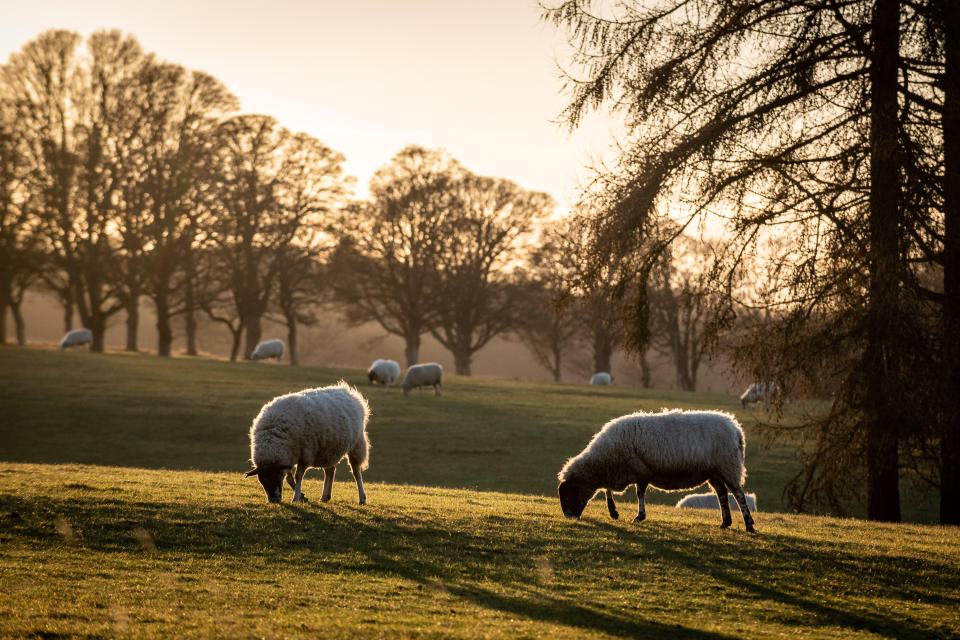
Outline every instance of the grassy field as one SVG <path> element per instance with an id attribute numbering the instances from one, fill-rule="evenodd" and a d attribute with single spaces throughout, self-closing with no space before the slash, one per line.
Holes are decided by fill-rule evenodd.
<path id="1" fill-rule="evenodd" d="M 0 349 L 0 605 L 0 636 L 9 637 L 444 637 L 875 637 L 918 638 L 960 636 L 960 529 L 917 524 L 891 525 L 778 513 L 782 486 L 796 468 L 789 447 L 761 447 L 751 433 L 754 415 L 727 396 L 536 384 L 505 380 L 451 378 L 442 398 L 367 387 L 361 372 L 113 354 L 64 353 L 38 349 Z M 677 495 L 649 492 L 648 522 L 610 521 L 601 500 L 590 506 L 579 524 L 562 519 L 555 496 L 556 471 L 607 419 L 639 408 L 719 407 L 736 413 L 748 432 L 748 489 L 759 493 L 758 535 L 747 535 L 735 513 L 734 529 L 720 531 L 717 514 L 674 510 Z M 360 386 L 372 404 L 369 505 L 358 507 L 350 473 L 342 468 L 332 504 L 266 505 L 257 482 L 238 473 L 248 468 L 247 428 L 262 403 L 282 392 L 329 383 L 342 377 Z M 321 474 L 311 471 L 304 486 L 308 496 L 319 494 Z"/>
<path id="2" fill-rule="evenodd" d="M 119 353 L 102 355 L 35 349 L 0 348 L 0 409 L 6 419 L 0 421 L 0 460 L 21 462 L 78 463 L 154 468 L 238 471 L 249 469 L 248 428 L 262 404 L 278 394 L 346 379 L 366 393 L 374 413 L 369 427 L 373 448 L 368 479 L 372 481 L 547 495 L 555 494 L 557 472 L 565 459 L 579 452 L 605 421 L 640 409 L 657 410 L 662 407 L 723 409 L 735 413 L 747 431 L 748 490 L 757 493 L 761 511 L 785 511 L 781 490 L 797 469 L 794 452 L 786 445 L 764 446 L 752 431 L 759 411 L 741 408 L 736 397 L 714 394 L 531 383 L 503 379 L 448 377 L 443 398 L 435 398 L 427 391 L 404 398 L 397 389 L 369 388 L 363 371 L 281 366 L 181 358 L 168 359 Z M 905 519 L 923 522 L 936 521 L 935 496 L 905 489 Z M 679 496 L 650 490 L 647 498 L 654 503 L 675 503 Z"/>
<path id="3" fill-rule="evenodd" d="M 923 525 L 875 525 L 863 521 L 760 513 L 757 536 L 746 534 L 740 521 L 731 530 L 719 530 L 715 515 L 653 505 L 644 524 L 607 520 L 601 503 L 594 504 L 578 524 L 558 517 L 555 501 L 544 497 L 370 483 L 370 505 L 358 506 L 350 483 L 337 485 L 331 504 L 268 505 L 236 474 L 86 466 L 0 464 L 0 635 L 11 637 L 540 637 L 758 638 L 786 636 L 803 638 L 868 637 L 915 638 L 954 637 L 960 633 L 960 530 Z"/>

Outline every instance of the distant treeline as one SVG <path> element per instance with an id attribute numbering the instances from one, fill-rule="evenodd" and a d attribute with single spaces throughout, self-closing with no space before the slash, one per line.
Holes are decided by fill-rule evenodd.
<path id="1" fill-rule="evenodd" d="M 237 99 L 217 78 L 160 60 L 143 49 L 133 36 L 114 31 L 97 32 L 85 39 L 69 31 L 47 31 L 22 47 L 0 70 L 0 333 L 5 343 L 7 310 L 13 315 L 18 343 L 27 342 L 21 306 L 28 289 L 51 293 L 62 305 L 64 331 L 81 324 L 93 332 L 93 351 L 102 351 L 107 323 L 116 313 L 126 315 L 126 349 L 137 351 L 140 302 L 151 302 L 157 317 L 156 351 L 163 357 L 173 352 L 175 322 L 182 323 L 188 354 L 197 354 L 197 321 L 203 316 L 227 329 L 232 337 L 231 360 L 249 356 L 261 337 L 264 318 L 285 325 L 291 364 L 297 364 L 297 327 L 314 323 L 321 307 L 335 308 L 355 323 L 373 321 L 405 341 L 407 364 L 418 362 L 421 336 L 430 333 L 453 355 L 458 373 L 469 374 L 474 355 L 496 336 L 517 336 L 558 381 L 569 351 L 587 345 L 593 353 L 593 371 L 606 371 L 622 333 L 604 288 L 585 280 L 579 267 L 582 236 L 569 224 L 550 220 L 556 205 L 548 195 L 526 190 L 508 180 L 474 175 L 443 151 L 408 146 L 374 175 L 366 201 L 351 197 L 352 179 L 342 173 L 343 155 L 308 135 L 287 130 L 271 116 L 242 114 Z M 679 308 L 697 309 L 696 272 L 666 266 L 660 289 L 674 305 L 665 305 L 657 348 L 676 362 L 680 387 L 693 390 L 701 351 L 697 336 L 698 315 L 685 325 Z"/>

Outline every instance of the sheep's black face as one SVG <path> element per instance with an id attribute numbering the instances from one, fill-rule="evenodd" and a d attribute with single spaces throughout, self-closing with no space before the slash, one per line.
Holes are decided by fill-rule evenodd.
<path id="1" fill-rule="evenodd" d="M 562 509 L 565 517 L 572 519 L 579 519 L 595 490 L 591 490 L 583 485 L 571 480 L 564 480 L 558 487 L 558 492 L 560 499 Z"/>
<path id="2" fill-rule="evenodd" d="M 247 478 L 251 475 L 256 475 L 266 495 L 268 502 L 273 503 L 278 503 L 282 501 L 283 483 L 286 473 L 289 467 L 273 466 L 259 467 L 247 473 Z"/>

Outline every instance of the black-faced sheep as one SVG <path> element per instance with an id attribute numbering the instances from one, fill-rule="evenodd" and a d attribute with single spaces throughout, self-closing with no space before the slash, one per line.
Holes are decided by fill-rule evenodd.
<path id="1" fill-rule="evenodd" d="M 779 387 L 776 382 L 756 382 L 750 384 L 740 397 L 741 404 L 744 408 L 749 404 L 756 403 L 761 401 L 768 402 L 774 398 L 779 391 Z"/>
<path id="2" fill-rule="evenodd" d="M 443 369 L 441 365 L 437 363 L 425 363 L 414 365 L 408 368 L 401 387 L 403 391 L 404 395 L 408 395 L 409 391 L 415 388 L 427 386 L 433 386 L 436 397 L 440 395 L 443 381 Z"/>
<path id="3" fill-rule="evenodd" d="M 317 467 L 324 469 L 324 485 L 322 501 L 330 501 L 337 462 L 346 456 L 356 481 L 360 504 L 366 503 L 361 471 L 368 467 L 369 440 L 365 429 L 370 413 L 366 399 L 355 389 L 342 381 L 336 385 L 306 390 L 277 397 L 265 405 L 253 422 L 249 433 L 253 468 L 246 476 L 257 475 L 269 502 L 281 502 L 284 478 L 294 491 L 293 502 L 306 500 L 301 489 L 303 476 L 308 468 Z"/>
<path id="4" fill-rule="evenodd" d="M 659 413 L 637 413 L 610 420 L 594 437 L 581 453 L 567 461 L 558 475 L 560 482 L 557 490 L 565 517 L 578 519 L 589 501 L 599 489 L 605 489 L 610 517 L 619 517 L 611 492 L 623 492 L 631 483 L 637 486 L 638 512 L 634 522 L 645 520 L 644 494 L 648 486 L 669 490 L 691 489 L 707 481 L 717 493 L 722 511 L 722 527 L 729 527 L 732 523 L 727 497 L 728 488 L 736 499 L 741 511 L 746 529 L 753 532 L 754 525 L 742 488 L 746 475 L 744 464 L 744 434 L 733 416 L 720 412 L 672 410 Z"/>
<path id="5" fill-rule="evenodd" d="M 399 364 L 396 361 L 388 359 L 377 359 L 371 365 L 368 370 L 368 381 L 372 384 L 380 384 L 386 386 L 392 385 L 399 379 L 401 371 Z"/>

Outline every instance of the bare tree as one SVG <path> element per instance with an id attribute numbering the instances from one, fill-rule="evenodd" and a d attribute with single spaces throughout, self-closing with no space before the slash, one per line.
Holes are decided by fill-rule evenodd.
<path id="1" fill-rule="evenodd" d="M 444 152 L 410 146 L 397 153 L 388 164 L 376 172 L 370 183 L 370 202 L 358 204 L 346 212 L 340 227 L 341 241 L 332 257 L 330 283 L 335 300 L 345 309 L 347 320 L 354 324 L 376 322 L 388 333 L 404 339 L 407 367 L 418 362 L 421 336 L 435 326 L 440 301 L 436 296 L 438 281 L 437 271 L 444 240 L 444 226 L 452 204 L 451 188 L 464 170 Z"/>
<path id="2" fill-rule="evenodd" d="M 436 303 L 439 311 L 438 322 L 429 331 L 453 355 L 457 374 L 470 375 L 473 356 L 492 339 L 513 329 L 517 324 L 519 292 L 512 284 L 507 270 L 511 263 L 519 260 L 522 240 L 531 232 L 533 225 L 551 213 L 554 203 L 547 194 L 527 191 L 508 180 L 476 176 L 466 172 L 453 186 L 454 201 L 444 227 L 439 264 L 439 277 Z"/>
<path id="3" fill-rule="evenodd" d="M 562 239 L 567 225 L 555 226 L 544 229 L 540 244 L 529 253 L 519 311 L 514 332 L 530 351 L 538 363 L 550 372 L 555 382 L 561 382 L 566 359 L 579 342 L 586 328 L 585 320 L 575 290 L 576 255 L 564 250 Z"/>
<path id="4" fill-rule="evenodd" d="M 710 271 L 709 256 L 694 238 L 681 237 L 663 254 L 653 273 L 653 282 L 648 293 L 650 302 L 651 345 L 655 351 L 670 358 L 674 366 L 677 388 L 689 391 L 696 391 L 698 370 L 706 349 L 705 334 L 710 290 Z"/>
<path id="5" fill-rule="evenodd" d="M 243 327 L 245 338 L 244 356 L 249 357 L 261 338 L 261 323 L 274 293 L 281 250 L 296 239 L 303 229 L 319 224 L 318 218 L 332 210 L 332 200 L 343 196 L 343 182 L 340 166 L 343 157 L 306 135 L 292 135 L 267 116 L 252 115 L 234 117 L 221 123 L 214 136 L 215 160 L 211 174 L 213 187 L 204 204 L 210 212 L 209 235 L 212 250 L 221 264 L 226 287 Z"/>

